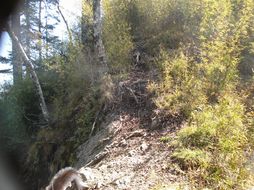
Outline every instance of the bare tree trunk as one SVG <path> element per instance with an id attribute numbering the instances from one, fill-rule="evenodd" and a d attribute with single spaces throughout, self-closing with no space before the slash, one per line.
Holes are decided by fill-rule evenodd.
<path id="1" fill-rule="evenodd" d="M 46 57 L 47 59 L 48 57 L 48 50 L 49 50 L 48 46 L 49 48 L 48 43 L 48 4 L 47 0 L 44 0 L 45 12 L 45 47 L 46 53 L 45 51 Z"/>
<path id="2" fill-rule="evenodd" d="M 16 35 L 15 34 L 8 25 L 7 28 L 7 30 L 12 40 L 13 41 L 20 52 L 22 57 L 24 60 L 31 73 L 32 79 L 36 87 L 36 89 L 40 99 L 40 105 L 42 112 L 43 116 L 47 123 L 49 120 L 49 115 L 47 107 L 45 101 L 42 89 L 41 88 L 41 84 L 40 86 L 39 80 L 35 71 L 33 63 L 30 60 L 26 54 L 23 47 L 20 42 Z"/>
<path id="3" fill-rule="evenodd" d="M 31 53 L 30 48 L 30 25 L 31 27 L 30 18 L 30 6 L 29 4 L 30 0 L 26 0 L 25 3 L 25 10 L 24 10 L 26 21 L 26 53 L 29 59 L 30 57 L 30 51 Z M 28 79 L 29 75 L 30 71 L 29 72 L 29 67 L 26 67 L 26 76 Z"/>
<path id="4" fill-rule="evenodd" d="M 19 49 L 18 49 L 16 44 L 12 42 L 12 52 L 13 60 L 12 58 L 13 70 L 13 81 L 14 85 L 18 83 L 22 80 L 22 60 L 20 56 Z M 11 23 L 12 27 L 16 34 L 20 37 L 20 13 L 19 8 L 18 11 L 17 9 L 13 15 L 12 15 L 11 19 Z"/>
<path id="5" fill-rule="evenodd" d="M 93 3 L 93 8 L 94 30 L 94 42 L 95 48 L 94 48 L 99 60 L 99 64 L 100 63 L 105 66 L 106 66 L 106 56 L 104 47 L 102 39 L 102 13 L 101 0 L 94 0 Z"/>
<path id="6" fill-rule="evenodd" d="M 39 62 L 41 65 L 42 59 L 42 32 L 41 28 L 42 28 L 41 20 L 41 16 L 42 4 L 42 0 L 39 0 L 39 17 L 38 30 L 40 34 L 40 38 L 39 41 L 40 39 L 39 46 Z"/>

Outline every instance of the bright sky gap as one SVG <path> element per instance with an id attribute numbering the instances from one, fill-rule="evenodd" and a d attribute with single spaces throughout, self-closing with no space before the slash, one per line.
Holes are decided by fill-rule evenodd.
<path id="1" fill-rule="evenodd" d="M 78 19 L 81 15 L 81 0 L 60 0 L 60 4 L 61 10 L 63 13 L 67 21 L 70 26 L 73 24 L 78 22 Z M 8 58 L 11 51 L 12 46 L 11 41 L 7 33 L 3 32 L 0 44 L 0 56 Z M 54 34 L 58 36 L 60 40 L 64 39 L 68 36 L 67 35 L 66 27 L 59 14 L 60 21 L 54 30 Z M 9 82 L 7 83 L 12 83 L 12 73 L 0 73 L 0 88 L 4 83 Z M 0 62 L 0 70 L 8 69 L 12 69 L 12 65 L 3 63 Z"/>

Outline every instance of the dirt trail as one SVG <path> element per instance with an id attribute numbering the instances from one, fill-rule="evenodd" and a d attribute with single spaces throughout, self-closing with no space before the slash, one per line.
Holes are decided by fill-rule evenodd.
<path id="1" fill-rule="evenodd" d="M 89 182 L 94 189 L 110 190 L 117 189 L 145 190 L 152 189 L 158 185 L 169 184 L 174 184 L 183 180 L 180 176 L 180 171 L 170 166 L 170 155 L 172 151 L 170 147 L 159 140 L 164 135 L 174 137 L 175 133 L 181 126 L 182 121 L 181 117 L 166 117 L 159 113 L 156 109 L 151 99 L 153 95 L 147 91 L 147 87 L 149 80 L 154 79 L 156 72 L 144 71 L 136 69 L 130 73 L 129 77 L 125 81 L 120 81 L 116 90 L 115 100 L 107 114 L 104 122 L 100 127 L 101 130 L 88 141 L 79 147 L 78 153 L 78 161 L 76 167 L 81 168 L 80 171 L 86 174 Z M 170 187 L 165 189 L 175 189 Z"/>

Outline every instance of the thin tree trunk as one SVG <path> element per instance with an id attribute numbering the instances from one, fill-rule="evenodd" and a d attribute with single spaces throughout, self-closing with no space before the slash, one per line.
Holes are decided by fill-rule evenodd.
<path id="1" fill-rule="evenodd" d="M 30 57 L 30 24 L 31 26 L 30 21 L 30 8 L 29 4 L 30 0 L 26 0 L 25 5 L 25 10 L 26 26 L 26 53 L 28 57 L 29 59 Z M 30 67 L 26 67 L 26 77 L 29 77 L 29 72 L 30 74 L 29 68 Z"/>
<path id="2" fill-rule="evenodd" d="M 46 53 L 45 51 L 46 57 L 47 59 L 48 57 L 48 51 L 49 49 L 48 46 L 49 48 L 48 43 L 48 5 L 47 0 L 44 0 L 45 10 L 45 47 Z"/>
<path id="3" fill-rule="evenodd" d="M 94 0 L 93 3 L 93 14 L 94 24 L 94 42 L 95 48 L 94 48 L 97 55 L 100 63 L 104 65 L 106 65 L 106 58 L 105 51 L 102 39 L 102 13 L 101 0 Z"/>
<path id="4" fill-rule="evenodd" d="M 13 70 L 13 81 L 14 85 L 18 84 L 22 79 L 22 59 L 21 59 L 19 51 L 16 44 L 12 42 L 12 52 L 13 60 L 12 58 Z M 18 8 L 12 16 L 11 19 L 11 23 L 12 27 L 16 34 L 20 37 L 20 12 Z"/>
<path id="5" fill-rule="evenodd" d="M 20 42 L 16 35 L 15 34 L 8 25 L 7 28 L 7 30 L 12 40 L 13 41 L 20 52 L 25 62 L 27 67 L 29 67 L 29 69 L 31 73 L 32 79 L 36 87 L 36 89 L 40 99 L 40 105 L 42 112 L 44 118 L 47 123 L 49 120 L 49 115 L 47 107 L 45 101 L 42 89 L 41 88 L 41 84 L 40 86 L 39 80 L 35 71 L 33 63 L 30 60 L 26 54 L 23 47 Z"/>
<path id="6" fill-rule="evenodd" d="M 41 20 L 41 16 L 42 4 L 42 0 L 39 0 L 39 17 L 38 30 L 40 34 L 39 45 L 39 64 L 41 64 L 42 60 L 42 39 L 41 35 L 42 37 L 42 32 L 41 28 L 42 28 Z"/>
<path id="7" fill-rule="evenodd" d="M 72 34 L 67 21 L 64 16 L 60 8 L 59 1 L 57 4 L 57 8 L 66 26 L 67 32 L 68 32 L 69 40 L 72 46 Z"/>

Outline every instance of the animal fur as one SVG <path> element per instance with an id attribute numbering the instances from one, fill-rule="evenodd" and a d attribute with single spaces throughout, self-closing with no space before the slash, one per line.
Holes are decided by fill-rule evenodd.
<path id="1" fill-rule="evenodd" d="M 69 187 L 76 187 L 77 190 L 84 190 L 88 189 L 87 185 L 83 182 L 81 175 L 78 171 L 71 167 L 66 167 L 68 168 L 61 169 L 52 179 L 50 183 L 46 188 L 46 190 L 65 190 Z"/>

